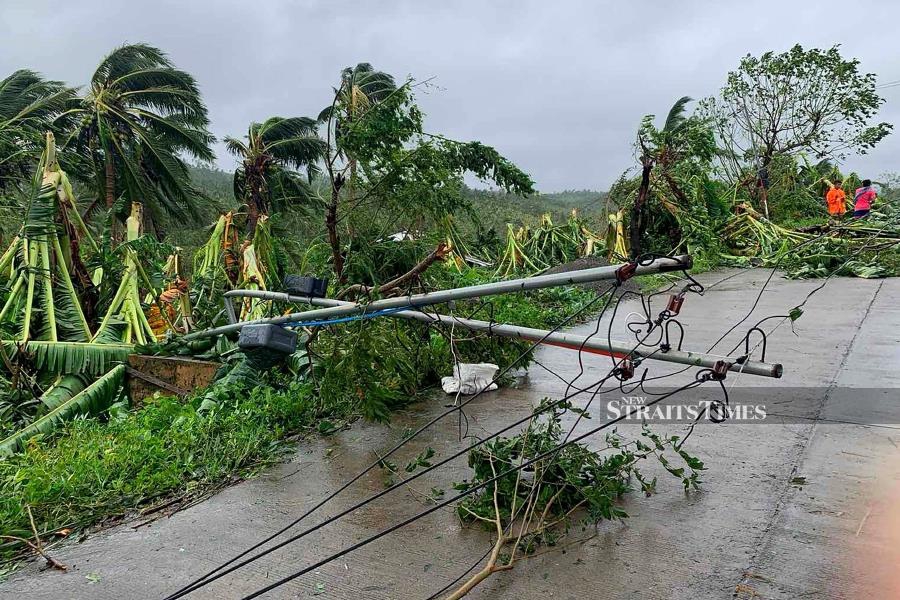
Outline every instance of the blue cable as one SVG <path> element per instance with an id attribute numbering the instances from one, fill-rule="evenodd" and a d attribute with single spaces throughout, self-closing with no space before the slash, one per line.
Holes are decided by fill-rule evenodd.
<path id="1" fill-rule="evenodd" d="M 297 321 L 285 323 L 281 326 L 288 327 L 317 327 L 369 319 L 388 315 L 406 310 L 410 307 L 400 307 L 396 308 L 384 309 L 375 312 L 336 318 L 310 321 Z"/>

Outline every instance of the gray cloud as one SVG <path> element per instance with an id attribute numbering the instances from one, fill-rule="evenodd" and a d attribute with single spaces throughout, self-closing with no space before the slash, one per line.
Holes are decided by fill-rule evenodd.
<path id="1" fill-rule="evenodd" d="M 164 48 L 178 65 L 197 76 L 210 110 L 213 131 L 218 137 L 243 134 L 249 122 L 273 115 L 314 115 L 330 101 L 330 90 L 341 68 L 364 60 L 399 77 L 435 78 L 419 98 L 430 130 L 460 139 L 477 139 L 493 145 L 533 175 L 540 189 L 605 188 L 633 162 L 631 145 L 637 124 L 643 113 L 663 114 L 682 94 L 698 98 L 713 93 L 743 54 L 785 49 L 795 43 L 822 47 L 841 42 L 845 55 L 860 58 L 864 70 L 878 73 L 882 82 L 900 80 L 900 61 L 882 24 L 896 21 L 900 6 L 878 1 L 801 3 L 778 1 L 749 3 L 551 2 L 415 2 L 303 2 L 286 0 L 157 2 L 82 0 L 76 3 L 6 0 L 0 8 L 0 74 L 26 66 L 74 84 L 86 82 L 100 58 L 117 44 L 142 41 Z M 866 156 L 850 159 L 847 166 L 869 176 L 899 169 L 894 157 L 900 148 L 900 132 Z M 882 90 L 887 100 L 880 118 L 894 123 L 900 115 L 900 87 Z M 219 165 L 229 168 L 233 162 L 219 146 Z"/>

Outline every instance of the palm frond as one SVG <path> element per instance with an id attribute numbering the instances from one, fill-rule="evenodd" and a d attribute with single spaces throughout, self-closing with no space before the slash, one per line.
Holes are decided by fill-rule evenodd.
<path id="1" fill-rule="evenodd" d="M 227 151 L 232 154 L 239 157 L 245 157 L 250 153 L 249 148 L 239 139 L 228 136 L 226 136 L 223 140 L 225 144 Z"/>
<path id="2" fill-rule="evenodd" d="M 676 101 L 675 103 L 671 108 L 667 116 L 663 130 L 667 132 L 672 132 L 685 121 L 685 110 L 688 103 L 692 101 L 692 98 L 685 96 Z"/>
<path id="3" fill-rule="evenodd" d="M 85 373 L 94 375 L 106 372 L 110 367 L 127 359 L 128 355 L 133 353 L 133 345 L 120 343 L 107 343 L 32 341 L 23 344 L 4 340 L 0 342 L 8 354 L 13 357 L 20 352 L 25 352 L 36 367 L 54 373 Z"/>
<path id="4" fill-rule="evenodd" d="M 28 440 L 37 435 L 50 435 L 59 425 L 80 415 L 98 415 L 111 406 L 115 400 L 124 381 L 125 369 L 124 365 L 118 365 L 99 378 L 86 388 L 60 404 L 41 418 L 11 436 L 0 442 L 0 456 L 8 456 L 21 451 Z"/>
<path id="5" fill-rule="evenodd" d="M 317 130 L 317 124 L 315 120 L 307 117 L 292 117 L 288 118 L 278 117 L 271 117 L 259 126 L 255 133 L 261 140 L 267 144 L 276 143 L 280 141 L 292 138 L 314 136 Z"/>
<path id="6" fill-rule="evenodd" d="M 48 411 L 54 410 L 67 401 L 85 389 L 88 384 L 84 377 L 77 375 L 60 375 L 54 383 L 40 398 L 40 402 L 45 406 Z"/>

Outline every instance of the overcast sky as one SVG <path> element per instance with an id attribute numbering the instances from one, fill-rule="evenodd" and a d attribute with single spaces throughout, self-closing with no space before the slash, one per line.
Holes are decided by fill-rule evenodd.
<path id="1" fill-rule="evenodd" d="M 531 174 L 542 191 L 607 187 L 633 160 L 631 143 L 640 117 L 647 112 L 664 115 L 676 98 L 687 95 L 697 98 L 714 93 L 743 54 L 786 49 L 795 43 L 824 48 L 840 42 L 845 56 L 861 59 L 863 71 L 878 73 L 880 83 L 900 80 L 900 60 L 889 25 L 900 19 L 900 4 L 891 2 L 788 2 L 612 2 L 390 1 L 368 2 L 263 0 L 223 1 L 80 0 L 76 1 L 4 0 L 0 4 L 0 77 L 25 66 L 78 86 L 87 81 L 102 56 L 125 42 L 145 42 L 164 49 L 179 67 L 192 73 L 200 83 L 216 137 L 244 134 L 248 123 L 271 116 L 315 116 L 328 102 L 342 67 L 365 61 L 398 77 L 433 78 L 434 87 L 419 95 L 428 130 L 462 140 L 476 139 L 492 145 Z M 869 177 L 900 170 L 900 130 L 866 156 L 851 159 L 848 166 Z M 880 119 L 900 122 L 900 86 L 881 91 L 887 99 Z M 218 145 L 219 166 L 231 169 L 232 161 Z"/>

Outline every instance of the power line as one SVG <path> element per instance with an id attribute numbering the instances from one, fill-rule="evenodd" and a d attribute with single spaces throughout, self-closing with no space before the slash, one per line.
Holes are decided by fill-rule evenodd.
<path id="1" fill-rule="evenodd" d="M 536 456 L 483 482 L 468 488 L 460 493 L 394 525 L 331 555 L 243 597 L 242 600 L 251 600 L 260 596 L 328 563 L 369 544 L 430 514 L 480 490 L 506 476 L 530 466 L 541 460 L 556 455 L 563 449 L 579 442 L 629 417 L 637 412 L 641 408 L 636 406 L 634 411 L 627 412 L 589 431 Z M 709 378 L 699 378 L 643 405 L 647 407 L 652 406 L 676 394 L 700 385 L 710 380 Z M 707 369 L 706 375 L 712 374 Z"/>
<path id="2" fill-rule="evenodd" d="M 570 396 L 567 394 L 565 397 L 557 401 L 546 407 L 541 411 L 533 413 L 528 417 L 524 419 L 517 423 L 513 424 L 509 426 L 503 430 L 497 432 L 488 438 L 482 441 L 475 445 L 476 446 L 496 437 L 514 427 L 532 419 L 534 415 L 549 409 L 558 405 L 562 402 L 568 399 Z M 353 507 L 334 517 L 326 522 L 321 524 L 290 539 L 269 550 L 270 551 L 288 544 L 302 537 L 313 530 L 317 529 L 322 526 L 347 514 L 357 509 L 359 507 Z M 590 387 L 600 386 L 606 381 L 610 378 L 617 375 L 620 366 L 626 359 L 626 357 L 622 357 L 617 363 L 614 358 L 613 368 L 609 372 L 607 376 L 604 379 Z M 584 412 L 581 412 L 576 420 L 571 427 L 562 445 L 558 447 L 560 449 L 568 445 L 572 434 L 579 423 L 584 416 Z M 642 338 L 638 338 L 637 344 L 632 351 L 628 356 L 630 356 L 638 347 L 644 343 L 651 333 L 652 329 L 648 329 L 647 334 Z M 593 401 L 600 392 L 600 388 L 598 387 L 594 392 L 583 410 L 586 411 L 590 406 Z M 435 468 L 458 457 L 465 453 L 471 451 L 471 446 L 470 449 L 464 450 L 463 452 L 442 461 L 441 464 L 434 465 Z M 605 311 L 609 304 L 609 302 L 607 302 L 602 312 L 597 318 L 598 325 L 595 331 L 599 331 L 599 323 L 602 318 Z M 661 314 L 659 318 L 660 322 L 666 318 L 670 318 L 670 316 L 667 317 L 668 313 L 668 310 L 664 310 Z M 421 472 L 413 477 L 411 477 L 403 482 L 404 485 L 416 478 L 417 476 L 425 473 L 426 472 Z M 529 465 L 530 463 L 521 464 L 517 467 L 511 470 L 510 472 L 523 468 Z M 668 396 L 664 394 L 655 401 L 646 405 L 648 406 L 652 405 Z M 610 425 L 616 422 L 615 420 L 600 427 L 601 429 Z M 694 284 L 699 285 L 691 278 L 689 274 L 685 273 L 685 274 Z M 649 312 L 646 312 L 646 317 L 648 322 L 650 322 L 650 316 Z M 326 559 L 325 563 L 334 559 L 340 556 L 335 556 L 330 559 Z M 373 500 L 376 498 L 371 498 L 362 504 L 369 503 L 367 502 Z M 611 335 L 611 327 L 612 323 L 610 323 L 610 329 L 607 335 Z M 262 591 L 257 593 L 265 593 L 266 589 Z M 693 384 L 690 384 L 684 388 L 686 389 Z M 645 306 L 645 311 L 647 310 L 648 306 Z M 281 585 L 281 583 L 277 583 L 276 586 Z M 578 440 L 572 440 L 573 443 Z M 573 380 L 570 385 L 575 382 Z M 644 306 L 643 301 L 641 306 Z M 450 502 L 454 501 L 452 498 Z M 581 373 L 577 376 L 580 377 Z M 612 391 L 611 389 L 606 391 Z M 250 598 L 255 596 L 249 596 Z M 567 386 L 567 391 L 569 389 Z M 433 469 L 428 469 L 429 471 Z M 283 581 L 282 583 L 287 582 Z"/>
<path id="3" fill-rule="evenodd" d="M 541 340 L 536 341 L 505 368 L 501 370 L 487 386 L 461 403 L 435 417 L 399 443 L 379 459 L 373 462 L 360 472 L 299 517 L 271 535 L 168 596 L 164 600 L 175 600 L 234 570 L 230 569 L 219 575 L 215 574 L 294 527 L 314 512 L 348 488 L 366 474 L 380 465 L 388 458 L 431 426 L 475 400 L 492 384 L 497 382 L 516 365 L 535 349 L 546 337 Z M 606 294 L 598 295 L 555 326 L 548 334 L 557 331 L 572 321 L 602 299 Z M 270 550 L 255 556 L 251 561 L 255 560 L 271 551 Z M 246 560 L 241 565 L 247 564 Z M 613 284 L 610 289 L 617 285 Z"/>

